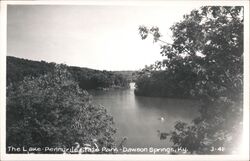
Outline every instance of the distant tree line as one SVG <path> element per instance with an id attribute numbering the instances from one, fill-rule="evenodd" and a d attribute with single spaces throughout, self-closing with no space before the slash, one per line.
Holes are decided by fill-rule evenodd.
<path id="1" fill-rule="evenodd" d="M 72 74 L 72 76 L 82 89 L 93 89 L 112 88 L 110 87 L 117 88 L 128 88 L 129 86 L 129 81 L 124 75 L 109 71 L 103 71 L 86 68 L 67 66 L 68 71 Z M 24 59 L 8 56 L 7 57 L 7 85 L 14 83 L 14 84 L 18 82 L 23 80 L 26 76 L 37 77 L 53 71 L 56 64 L 57 63 L 50 63 L 43 61 L 35 61 Z"/>
<path id="2" fill-rule="evenodd" d="M 158 27 L 153 27 L 139 26 L 139 33 L 142 39 L 146 39 L 149 35 L 153 37 L 153 41 L 160 43 L 161 53 L 164 59 L 137 72 L 137 76 L 135 94 L 146 96 L 158 96 L 184 98 L 192 98 L 199 99 L 202 104 L 200 111 L 200 117 L 194 119 L 192 123 L 188 124 L 180 121 L 175 126 L 175 130 L 171 132 L 170 139 L 173 143 L 175 147 L 187 147 L 189 152 L 202 154 L 219 153 L 229 154 L 237 151 L 236 147 L 239 145 L 242 132 L 243 90 L 243 26 L 244 19 L 242 6 L 205 6 L 193 11 L 189 14 L 184 15 L 182 20 L 176 23 L 170 28 L 172 31 L 172 42 L 168 43 L 161 39 L 161 35 Z M 210 150 L 213 148 L 223 147 L 224 151 Z"/>
<path id="3" fill-rule="evenodd" d="M 117 74 L 114 72 L 107 71 L 105 70 L 101 71 L 84 68 L 76 67 L 69 67 L 69 72 L 72 73 L 73 76 L 76 81 L 79 82 L 79 86 L 83 89 L 93 89 L 108 88 L 112 87 L 113 88 L 128 88 L 129 86 L 129 81 L 126 77 L 121 74 Z"/>
<path id="4" fill-rule="evenodd" d="M 126 78 L 131 82 L 135 82 L 137 78 L 137 73 L 136 75 L 137 71 L 138 70 L 123 70 L 121 71 L 114 71 L 115 74 L 119 74 L 122 75 Z"/>
<path id="5" fill-rule="evenodd" d="M 179 98 L 194 98 L 196 97 L 192 96 L 190 92 L 195 88 L 195 83 L 197 78 L 196 74 L 186 67 L 180 67 L 174 71 L 165 69 L 166 70 L 161 70 L 155 69 L 155 65 L 146 66 L 146 67 L 140 71 L 137 72 L 136 88 L 134 92 L 136 96 L 137 95 L 144 96 L 158 97 Z"/>

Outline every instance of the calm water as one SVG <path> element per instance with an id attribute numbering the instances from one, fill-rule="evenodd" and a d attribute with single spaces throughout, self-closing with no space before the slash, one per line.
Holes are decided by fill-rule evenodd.
<path id="1" fill-rule="evenodd" d="M 171 143 L 168 138 L 165 140 L 161 140 L 157 131 L 168 132 L 174 129 L 175 122 L 179 120 L 189 122 L 198 115 L 198 110 L 199 106 L 197 102 L 192 100 L 182 99 L 156 98 L 136 96 L 134 94 L 134 84 L 130 83 L 131 87 L 132 88 L 124 90 L 118 89 L 106 91 L 92 91 L 91 94 L 93 95 L 94 103 L 102 105 L 106 107 L 109 113 L 114 117 L 115 125 L 117 129 L 116 141 L 118 145 L 125 136 L 127 139 L 124 146 L 133 148 L 142 147 L 170 147 Z"/>

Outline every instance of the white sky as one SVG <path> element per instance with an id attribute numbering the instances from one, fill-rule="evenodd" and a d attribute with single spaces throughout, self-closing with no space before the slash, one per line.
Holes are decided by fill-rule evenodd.
<path id="1" fill-rule="evenodd" d="M 161 60 L 160 49 L 158 44 L 153 44 L 153 39 L 141 40 L 138 31 L 139 25 L 154 26 L 158 26 L 162 34 L 166 36 L 162 39 L 169 41 L 171 40 L 167 34 L 171 35 L 169 28 L 176 22 L 182 20 L 182 16 L 188 13 L 198 7 L 192 6 L 183 6 L 179 5 L 159 6 L 88 6 L 84 5 L 80 6 L 52 5 L 16 5 L 8 6 L 7 21 L 7 51 L 8 55 L 34 60 L 44 60 L 50 62 L 64 63 L 75 66 L 86 67 L 103 70 L 137 70 L 153 63 L 157 60 Z"/>

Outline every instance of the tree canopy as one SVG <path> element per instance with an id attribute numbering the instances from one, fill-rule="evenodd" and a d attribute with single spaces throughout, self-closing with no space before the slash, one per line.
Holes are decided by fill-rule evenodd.
<path id="1" fill-rule="evenodd" d="M 162 89 L 155 92 L 155 96 L 189 97 L 193 98 L 200 99 L 203 104 L 200 110 L 201 117 L 195 119 L 191 125 L 181 122 L 176 123 L 175 129 L 171 134 L 171 139 L 176 146 L 187 146 L 190 152 L 203 153 L 210 153 L 211 147 L 226 147 L 224 152 L 231 153 L 233 145 L 239 142 L 242 126 L 243 92 L 243 18 L 243 7 L 239 6 L 204 6 L 183 16 L 183 20 L 174 24 L 171 28 L 172 34 L 172 42 L 166 42 L 161 39 L 160 31 L 158 27 L 153 27 L 139 26 L 139 33 L 142 39 L 146 39 L 149 35 L 153 35 L 153 41 L 161 44 L 161 54 L 165 58 L 160 62 L 158 62 L 149 68 L 146 68 L 139 72 L 139 76 L 136 82 L 136 89 L 135 94 L 142 95 L 148 95 L 149 91 L 154 88 Z M 159 71 L 161 74 L 159 79 Z"/>
<path id="2" fill-rule="evenodd" d="M 103 70 L 103 71 L 86 68 L 77 67 L 73 66 L 66 66 L 67 69 L 71 74 L 75 81 L 79 84 L 80 88 L 87 90 L 92 89 L 113 88 L 128 88 L 129 86 L 129 82 L 128 78 L 121 73 L 119 73 L 111 71 L 107 71 Z M 50 63 L 43 61 L 35 61 L 8 56 L 7 59 L 7 85 L 16 83 L 23 80 L 26 76 L 38 77 L 54 70 L 54 65 L 55 67 L 56 63 Z"/>
<path id="3" fill-rule="evenodd" d="M 72 76 L 64 65 L 56 65 L 53 71 L 37 77 L 25 77 L 24 80 L 17 84 L 8 86 L 7 91 L 7 146 L 22 147 L 26 148 L 33 147 L 38 147 L 42 148 L 46 147 L 55 148 L 72 147 L 75 142 L 82 144 L 90 144 L 94 138 L 99 146 L 111 147 L 114 146 L 114 140 L 113 138 L 116 130 L 113 125 L 114 124 L 112 116 L 109 115 L 104 107 L 93 105 L 90 95 L 84 90 L 82 90 L 74 80 Z"/>

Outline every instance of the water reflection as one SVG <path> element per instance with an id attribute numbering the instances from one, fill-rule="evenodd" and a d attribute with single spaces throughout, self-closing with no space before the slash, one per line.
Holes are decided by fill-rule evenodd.
<path id="1" fill-rule="evenodd" d="M 118 145 L 124 137 L 127 137 L 126 144 L 125 146 L 130 147 L 164 147 L 170 147 L 171 145 L 168 139 L 164 140 L 160 140 L 159 134 L 159 130 L 162 131 L 168 132 L 173 129 L 175 122 L 179 120 L 189 122 L 194 118 L 198 116 L 198 110 L 199 106 L 197 102 L 192 100 L 179 99 L 159 98 L 145 97 L 135 96 L 133 91 L 134 89 L 133 85 L 131 85 L 131 89 L 123 90 L 119 89 L 106 91 L 91 91 L 92 96 L 93 94 L 94 103 L 102 105 L 106 107 L 109 113 L 111 113 L 114 118 L 115 124 L 117 129 L 117 133 L 116 138 Z"/>

